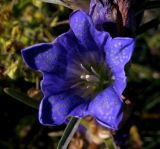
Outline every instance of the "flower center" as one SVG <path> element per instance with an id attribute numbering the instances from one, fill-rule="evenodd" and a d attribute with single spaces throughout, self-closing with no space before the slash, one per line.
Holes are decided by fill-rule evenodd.
<path id="1" fill-rule="evenodd" d="M 101 64 L 97 65 L 96 64 L 90 65 L 85 65 L 81 63 L 80 66 L 80 71 L 79 78 L 77 78 L 78 82 L 77 82 L 70 87 L 73 88 L 77 88 L 78 90 L 78 94 L 83 97 L 85 98 L 89 98 L 89 99 L 94 97 L 97 93 L 103 90 L 109 86 L 113 82 L 113 78 L 110 70 L 105 64 Z"/>

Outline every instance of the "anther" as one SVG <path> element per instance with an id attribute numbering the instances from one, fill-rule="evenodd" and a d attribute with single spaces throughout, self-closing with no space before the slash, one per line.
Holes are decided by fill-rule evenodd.
<path id="1" fill-rule="evenodd" d="M 86 77 L 86 75 L 81 75 L 80 77 L 81 79 L 85 79 Z"/>
<path id="2" fill-rule="evenodd" d="M 85 77 L 87 81 L 92 82 L 99 82 L 100 80 L 100 79 L 93 75 L 86 75 Z"/>

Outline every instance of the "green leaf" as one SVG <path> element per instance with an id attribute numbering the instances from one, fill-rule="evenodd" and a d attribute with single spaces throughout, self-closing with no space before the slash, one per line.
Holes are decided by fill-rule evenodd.
<path id="1" fill-rule="evenodd" d="M 73 9 L 81 8 L 87 10 L 89 9 L 89 0 L 75 0 L 77 1 L 73 0 L 41 0 L 39 1 L 49 2 L 47 3 L 52 3 L 65 6 L 66 7 Z"/>
<path id="2" fill-rule="evenodd" d="M 15 99 L 16 99 L 21 102 L 33 108 L 38 109 L 39 102 L 34 99 L 29 97 L 25 94 L 21 92 L 16 90 L 17 89 L 8 88 L 4 88 L 4 92 Z"/>
<path id="3" fill-rule="evenodd" d="M 135 64 L 132 63 L 132 64 L 129 71 L 131 79 L 135 79 L 136 82 L 137 78 L 134 77 L 136 76 L 141 79 L 145 79 L 152 80 L 154 79 L 154 74 L 157 74 L 159 77 L 159 73 L 153 70 L 148 67 L 146 67 L 142 65 L 137 64 L 133 63 Z"/>
<path id="4" fill-rule="evenodd" d="M 21 9 L 25 8 L 28 4 L 31 4 L 31 0 L 24 0 L 26 1 L 22 0 L 20 2 L 19 0 L 18 8 Z"/>
<path id="5" fill-rule="evenodd" d="M 72 117 L 65 130 L 63 135 L 58 144 L 58 145 L 57 149 L 66 149 L 73 136 L 77 129 L 80 123 L 81 119 L 73 117 Z"/>
<path id="6" fill-rule="evenodd" d="M 152 28 L 154 28 L 158 27 L 158 26 L 160 23 L 160 19 L 158 18 L 156 18 L 142 25 L 137 29 L 136 34 L 137 35 L 139 35 L 143 33 Z"/>
<path id="7" fill-rule="evenodd" d="M 72 2 L 66 2 L 59 0 L 39 0 L 41 1 L 49 3 L 52 3 L 65 6 L 65 7 L 69 7 L 70 9 L 70 3 Z"/>
<path id="8" fill-rule="evenodd" d="M 149 1 L 145 3 L 143 8 L 145 9 L 149 9 L 160 8 L 160 1 L 156 0 L 158 1 Z"/>
<path id="9" fill-rule="evenodd" d="M 136 14 L 138 14 L 144 11 L 144 10 L 151 9 L 160 8 L 160 1 L 148 1 L 146 2 L 142 5 L 139 7 L 135 8 Z"/>
<path id="10" fill-rule="evenodd" d="M 150 110 L 159 104 L 160 104 L 160 93 L 158 93 L 154 95 L 148 98 L 150 99 L 147 100 L 147 104 L 146 102 L 145 105 L 143 109 L 145 111 L 149 111 Z"/>

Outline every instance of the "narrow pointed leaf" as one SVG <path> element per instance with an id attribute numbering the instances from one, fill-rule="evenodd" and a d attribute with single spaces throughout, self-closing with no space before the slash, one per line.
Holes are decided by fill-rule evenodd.
<path id="1" fill-rule="evenodd" d="M 158 27 L 158 26 L 160 23 L 160 19 L 158 18 L 156 18 L 142 25 L 137 29 L 136 34 L 139 35 L 145 32 L 150 29 Z"/>
<path id="2" fill-rule="evenodd" d="M 68 8 L 72 7 L 68 4 L 70 3 L 66 3 L 60 0 L 39 0 L 41 1 L 49 3 L 52 3 L 65 6 L 66 7 L 70 7 Z"/>
<path id="3" fill-rule="evenodd" d="M 149 98 L 146 103 L 143 109 L 145 110 L 143 111 L 148 111 L 152 109 L 159 104 L 160 104 L 160 93 L 158 93 L 150 97 Z M 151 99 L 153 101 L 151 102 L 150 102 Z M 149 100 L 149 99 L 150 99 L 150 100 Z"/>
<path id="4" fill-rule="evenodd" d="M 38 109 L 39 102 L 34 99 L 29 97 L 25 94 L 21 92 L 11 88 L 4 88 L 4 92 L 15 99 L 16 99 L 21 102 L 33 108 Z"/>
<path id="5" fill-rule="evenodd" d="M 85 10 L 88 10 L 89 8 L 89 0 L 41 0 L 39 1 L 44 1 L 44 2 L 56 4 L 65 6 L 66 7 L 73 9 L 81 8 Z"/>
<path id="6" fill-rule="evenodd" d="M 136 8 L 135 7 L 136 14 L 138 14 L 144 11 L 144 10 L 151 9 L 160 8 L 160 1 L 156 0 L 158 1 L 148 1 L 141 6 Z"/>
<path id="7" fill-rule="evenodd" d="M 62 137 L 60 141 L 59 142 L 57 149 L 67 149 L 67 147 L 72 138 L 78 127 L 80 123 L 81 119 L 80 119 L 73 117 L 72 117 L 66 128 Z"/>

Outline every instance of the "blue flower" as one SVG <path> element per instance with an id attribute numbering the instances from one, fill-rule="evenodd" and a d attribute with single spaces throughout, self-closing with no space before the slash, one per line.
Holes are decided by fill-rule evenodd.
<path id="1" fill-rule="evenodd" d="M 136 22 L 134 11 L 132 9 L 131 5 L 131 1 L 129 0 L 114 1 L 108 0 L 98 0 L 100 1 L 94 0 L 90 0 L 90 8 L 89 12 L 92 19 L 97 29 L 103 31 L 103 30 L 106 31 L 106 30 L 114 37 L 118 35 L 127 36 L 125 35 L 133 36 L 136 30 L 136 28 L 138 24 L 137 20 Z M 141 20 L 141 15 L 136 19 Z"/>
<path id="2" fill-rule="evenodd" d="M 26 64 L 33 69 L 40 71 L 43 75 L 43 79 L 41 82 L 41 86 L 44 97 L 40 103 L 39 112 L 39 119 L 42 124 L 47 125 L 59 125 L 65 122 L 68 117 L 72 116 L 80 118 L 91 115 L 101 124 L 114 130 L 118 129 L 118 126 L 122 119 L 123 115 L 122 109 L 123 107 L 123 102 L 121 98 L 121 95 L 126 86 L 126 80 L 124 68 L 125 64 L 130 60 L 134 47 L 135 42 L 133 38 L 123 37 L 112 38 L 108 32 L 101 32 L 96 30 L 90 17 L 84 12 L 79 10 L 74 12 L 70 17 L 70 30 L 57 38 L 51 43 L 43 43 L 34 45 L 23 50 L 22 51 L 23 58 Z"/>

